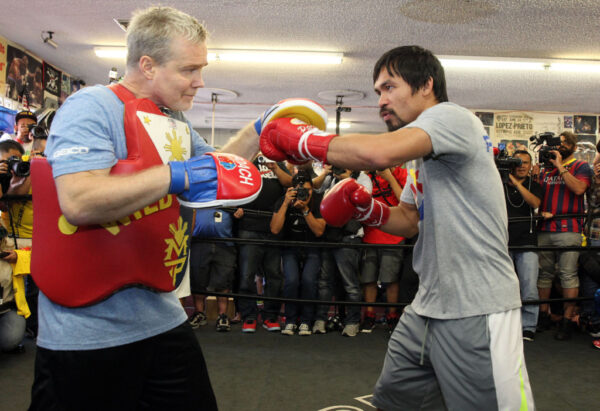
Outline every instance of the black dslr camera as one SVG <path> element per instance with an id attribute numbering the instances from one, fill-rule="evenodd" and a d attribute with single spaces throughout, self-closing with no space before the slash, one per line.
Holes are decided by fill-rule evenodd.
<path id="1" fill-rule="evenodd" d="M 300 186 L 297 187 L 293 190 L 296 191 L 296 199 L 301 201 L 305 201 L 308 200 L 309 196 L 309 191 L 307 188 Z"/>
<path id="2" fill-rule="evenodd" d="M 295 188 L 292 190 L 296 191 L 296 199 L 302 201 L 306 201 L 310 196 L 309 191 L 310 190 L 302 186 L 307 182 L 311 182 L 311 178 L 307 171 L 303 170 L 299 170 L 297 174 L 292 177 L 292 186 Z"/>
<path id="3" fill-rule="evenodd" d="M 555 154 L 550 151 L 558 151 L 561 143 L 560 136 L 555 136 L 555 134 L 551 132 L 544 132 L 531 136 L 529 139 L 534 147 L 534 149 L 539 147 L 538 154 L 539 162 L 543 164 L 547 168 L 554 167 L 550 160 L 556 158 Z"/>
<path id="4" fill-rule="evenodd" d="M 7 192 L 12 176 L 11 170 L 16 176 L 21 177 L 26 177 L 30 175 L 30 162 L 21 160 L 18 156 L 12 156 L 5 160 L 0 161 L 0 164 L 4 163 L 8 165 L 8 171 L 0 174 L 0 185 L 3 193 Z"/>
<path id="5" fill-rule="evenodd" d="M 48 137 L 48 133 L 46 128 L 42 126 L 38 125 L 34 123 L 35 124 L 32 124 L 28 125 L 29 131 L 32 135 L 33 139 L 47 139 Z"/>
<path id="6" fill-rule="evenodd" d="M 500 144 L 498 148 L 499 152 L 494 158 L 495 163 L 498 170 L 500 174 L 502 182 L 505 183 L 509 181 L 509 175 L 514 169 L 522 164 L 522 160 L 521 159 L 509 156 L 504 145 Z"/>

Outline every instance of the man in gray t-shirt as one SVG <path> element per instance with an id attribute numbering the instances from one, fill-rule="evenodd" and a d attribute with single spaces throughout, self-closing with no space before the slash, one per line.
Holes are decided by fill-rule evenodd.
<path id="1" fill-rule="evenodd" d="M 379 99 L 381 117 L 392 131 L 377 135 L 352 134 L 341 137 L 318 132 L 288 119 L 274 120 L 261 133 L 261 151 L 275 161 L 290 157 L 295 161 L 314 159 L 350 169 L 380 169 L 408 161 L 409 179 L 398 206 L 390 208 L 373 200 L 369 192 L 354 181 L 343 182 L 335 186 L 323 200 L 320 211 L 329 224 L 339 226 L 353 218 L 393 234 L 409 237 L 419 234 L 414 253 L 414 268 L 419 276 L 419 289 L 413 303 L 407 307 L 391 337 L 383 368 L 373 396 L 373 404 L 380 409 L 535 409 L 523 356 L 518 280 L 508 253 L 507 218 L 500 176 L 494 165 L 492 145 L 480 121 L 466 109 L 448 102 L 443 67 L 432 53 L 417 46 L 405 46 L 388 51 L 377 62 L 373 73 L 374 87 Z"/>

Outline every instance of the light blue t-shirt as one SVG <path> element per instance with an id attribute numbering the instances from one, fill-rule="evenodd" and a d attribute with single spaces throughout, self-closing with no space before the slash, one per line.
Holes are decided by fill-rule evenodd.
<path id="1" fill-rule="evenodd" d="M 41 347 L 54 350 L 86 350 L 112 347 L 145 339 L 169 330 L 183 323 L 187 317 L 175 293 L 160 293 L 137 287 L 132 287 L 117 292 L 107 299 L 89 307 L 69 308 L 55 304 L 40 292 L 39 299 L 39 331 L 37 343 Z M 57 112 L 52 127 L 45 152 L 53 168 L 54 177 L 71 173 L 112 167 L 118 160 L 127 158 L 126 138 L 124 132 L 124 111 L 123 104 L 114 93 L 104 86 L 87 87 L 69 97 Z M 203 141 L 188 122 L 192 135 L 192 156 L 215 150 Z M 84 269 L 80 275 L 85 275 Z"/>
<path id="2" fill-rule="evenodd" d="M 500 175 L 494 163 L 492 145 L 479 119 L 466 109 L 452 103 L 440 103 L 426 110 L 405 128 L 420 128 L 429 135 L 434 150 L 431 155 L 407 164 L 409 179 L 400 200 L 415 205 L 420 214 L 418 239 L 414 250 L 413 265 L 420 278 L 418 291 L 411 305 L 416 313 L 423 316 L 441 319 L 454 319 L 505 311 L 521 306 L 518 279 L 508 252 L 507 214 Z"/>

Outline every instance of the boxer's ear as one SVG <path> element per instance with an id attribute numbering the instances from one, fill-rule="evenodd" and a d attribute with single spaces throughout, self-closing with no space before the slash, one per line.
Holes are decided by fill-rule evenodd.
<path id="1" fill-rule="evenodd" d="M 140 59 L 138 63 L 139 71 L 143 74 L 145 78 L 149 80 L 153 79 L 155 72 L 156 62 L 150 57 L 145 55 L 140 58 Z"/>

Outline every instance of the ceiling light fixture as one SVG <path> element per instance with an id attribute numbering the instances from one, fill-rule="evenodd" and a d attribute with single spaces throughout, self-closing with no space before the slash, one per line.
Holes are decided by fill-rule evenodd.
<path id="1" fill-rule="evenodd" d="M 301 64 L 341 64 L 343 59 L 343 53 L 332 52 L 308 51 L 286 51 L 264 50 L 241 50 L 219 49 L 209 50 L 208 57 L 209 61 L 222 61 L 239 62 L 262 63 L 278 63 Z"/>
<path id="2" fill-rule="evenodd" d="M 127 47 L 113 46 L 115 47 L 94 47 L 94 51 L 97 57 L 103 58 L 114 59 L 125 59 L 127 52 Z"/>
<path id="3" fill-rule="evenodd" d="M 481 58 L 451 57 L 438 57 L 444 68 L 456 68 L 479 69 L 513 70 L 526 70 L 541 71 L 545 69 L 547 64 L 541 61 L 533 61 L 510 59 L 485 59 Z"/>
<path id="4" fill-rule="evenodd" d="M 600 73 L 600 61 L 563 60 L 553 59 L 546 59 L 532 60 L 513 58 L 468 57 L 460 56 L 438 56 L 438 57 L 444 68 L 484 69 L 501 70 L 517 70 L 540 71 L 544 70 L 562 72 L 577 72 Z"/>
<path id="5" fill-rule="evenodd" d="M 341 64 L 343 57 L 343 53 L 330 52 L 287 51 L 252 50 L 213 49 L 208 51 L 208 62 L 220 61 L 243 62 L 266 63 L 317 64 Z M 126 55 L 127 51 L 126 47 L 94 47 L 94 52 L 98 57 L 103 58 L 124 59 Z"/>
<path id="6" fill-rule="evenodd" d="M 584 73 L 600 73 L 600 64 L 596 63 L 588 63 L 584 64 L 580 63 L 551 63 L 548 68 L 551 71 L 575 72 Z"/>

